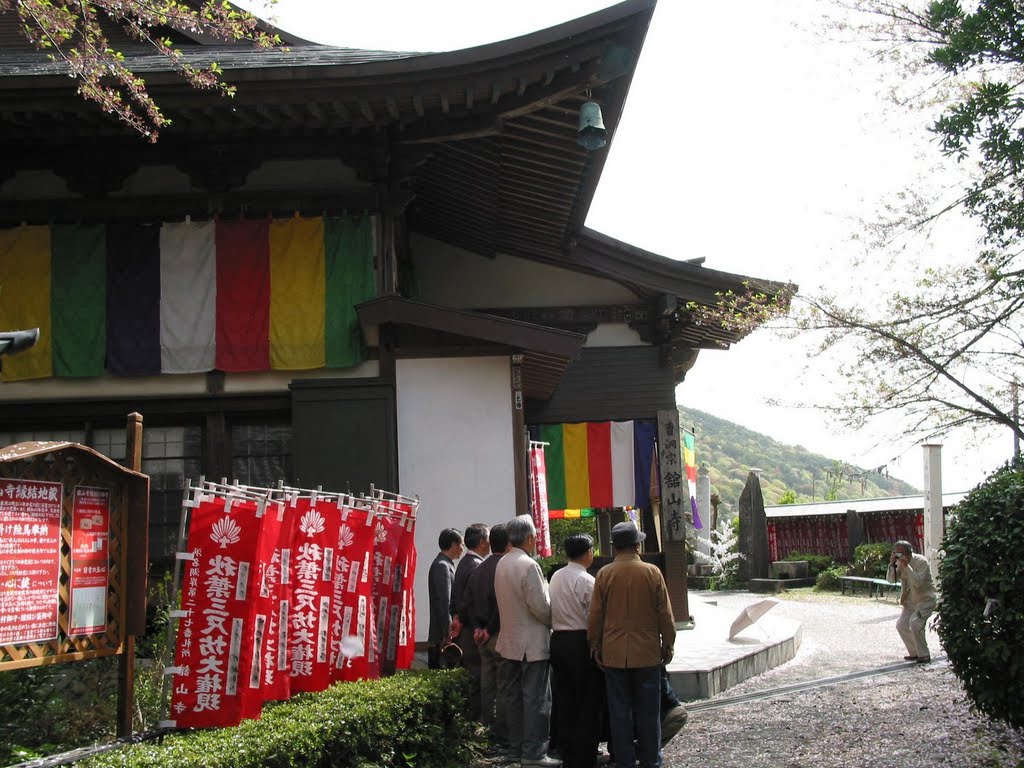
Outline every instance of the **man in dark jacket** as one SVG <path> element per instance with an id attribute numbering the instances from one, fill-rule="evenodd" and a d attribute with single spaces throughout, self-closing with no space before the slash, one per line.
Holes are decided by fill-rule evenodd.
<path id="1" fill-rule="evenodd" d="M 463 554 L 463 536 L 457 529 L 447 528 L 440 533 L 438 543 L 440 551 L 431 564 L 428 573 L 428 599 L 430 616 L 427 643 L 428 655 L 428 667 L 432 669 L 440 669 L 440 649 L 449 638 L 451 623 L 451 603 L 455 572 L 455 561 Z"/>
<path id="2" fill-rule="evenodd" d="M 452 601 L 452 637 L 459 646 L 462 652 L 461 663 L 470 675 L 471 687 L 469 697 L 468 718 L 475 720 L 480 719 L 480 655 L 473 639 L 473 630 L 469 619 L 466 598 L 466 587 L 473 572 L 478 568 L 490 551 L 487 525 L 476 523 L 466 528 L 464 538 L 465 554 L 459 562 L 455 574 Z"/>
<path id="3" fill-rule="evenodd" d="M 495 648 L 500 627 L 500 619 L 494 589 L 494 578 L 497 564 L 508 549 L 508 538 L 505 526 L 499 524 L 490 529 L 489 538 L 491 553 L 470 576 L 465 594 L 471 633 L 480 657 L 480 722 L 489 729 L 492 741 L 499 746 L 507 745 L 508 736 L 504 710 L 498 691 L 498 682 L 502 659 L 497 653 Z"/>

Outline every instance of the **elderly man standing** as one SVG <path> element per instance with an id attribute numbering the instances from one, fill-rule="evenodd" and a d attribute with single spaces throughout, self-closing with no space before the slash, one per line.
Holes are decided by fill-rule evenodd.
<path id="1" fill-rule="evenodd" d="M 550 672 L 550 649 L 551 606 L 547 583 L 539 566 L 532 557 L 536 544 L 536 530 L 530 515 L 519 515 L 506 525 L 510 548 L 497 564 L 494 587 L 501 625 L 495 650 L 503 659 L 500 692 L 505 704 L 511 760 L 519 759 L 524 767 L 535 766 L 553 768 L 562 765 L 560 761 L 546 755 L 551 711 Z"/>
<path id="2" fill-rule="evenodd" d="M 900 602 L 903 608 L 896 627 L 909 653 L 904 660 L 927 664 L 931 660 L 926 638 L 926 622 L 936 606 L 936 593 L 932 578 L 929 561 L 922 555 L 913 553 L 912 545 L 906 541 L 896 541 L 887 574 L 888 582 L 895 582 L 898 577 L 901 585 Z"/>
<path id="3" fill-rule="evenodd" d="M 676 632 L 666 585 L 660 569 L 639 559 L 639 544 L 647 537 L 631 521 L 615 524 L 612 530 L 612 541 L 615 552 L 615 560 L 600 570 L 596 577 L 588 621 L 588 639 L 594 660 L 604 668 L 612 744 L 616 766 L 634 766 L 638 756 L 640 768 L 661 768 L 660 729 L 661 667 L 672 659 Z"/>
<path id="4" fill-rule="evenodd" d="M 462 556 L 464 550 L 462 534 L 457 529 L 447 528 L 439 534 L 438 542 L 439 552 L 429 567 L 428 576 L 429 625 L 427 643 L 428 669 L 441 669 L 441 660 L 440 649 L 449 638 L 451 623 L 451 602 L 456 568 L 454 562 Z"/>

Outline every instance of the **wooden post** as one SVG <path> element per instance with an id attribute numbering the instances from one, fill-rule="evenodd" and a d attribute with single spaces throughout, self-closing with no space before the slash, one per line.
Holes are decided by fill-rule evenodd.
<path id="1" fill-rule="evenodd" d="M 659 410 L 657 414 L 658 432 L 658 452 L 661 495 L 662 551 L 664 555 L 666 585 L 672 605 L 673 613 L 677 623 L 690 621 L 686 567 L 686 521 L 684 509 L 684 483 L 685 477 L 682 460 L 681 434 L 678 422 L 678 411 L 674 410 Z"/>
<path id="2" fill-rule="evenodd" d="M 117 737 L 123 739 L 131 738 L 133 731 L 135 652 L 135 635 L 126 634 L 119 653 L 119 665 L 117 699 Z M 126 449 L 125 466 L 137 472 L 141 472 L 142 464 L 143 428 L 143 418 L 141 414 L 134 412 L 127 416 L 126 437 Z M 121 570 L 125 578 L 146 578 L 145 574 L 128 574 L 126 569 L 127 553 L 123 547 Z"/>

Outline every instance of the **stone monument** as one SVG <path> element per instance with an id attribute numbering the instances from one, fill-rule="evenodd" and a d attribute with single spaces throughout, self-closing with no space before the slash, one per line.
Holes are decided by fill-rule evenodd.
<path id="1" fill-rule="evenodd" d="M 769 574 L 770 557 L 768 543 L 767 524 L 763 498 L 757 473 L 751 470 L 739 500 L 739 550 L 741 554 L 739 570 L 739 578 L 744 581 L 757 578 L 767 578 Z"/>

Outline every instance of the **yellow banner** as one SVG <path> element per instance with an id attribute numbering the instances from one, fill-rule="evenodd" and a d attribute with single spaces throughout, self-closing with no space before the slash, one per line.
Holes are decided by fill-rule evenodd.
<path id="1" fill-rule="evenodd" d="M 588 432 L 586 423 L 568 424 L 563 424 L 563 443 L 566 492 L 566 508 L 577 509 L 590 507 L 589 467 L 588 460 Z"/>
<path id="2" fill-rule="evenodd" d="M 32 349 L 3 357 L 2 364 L 3 380 L 10 381 L 52 377 L 51 296 L 51 265 L 50 232 L 48 226 L 25 226 L 0 231 L 0 331 L 28 330 L 36 327 L 40 329 L 39 339 Z"/>
<path id="3" fill-rule="evenodd" d="M 325 366 L 324 330 L 325 326 L 325 295 L 326 291 L 323 219 L 316 217 L 272 221 L 270 228 L 270 261 L 271 283 L 270 318 L 270 360 L 272 368 L 291 370 L 320 368 Z"/>

